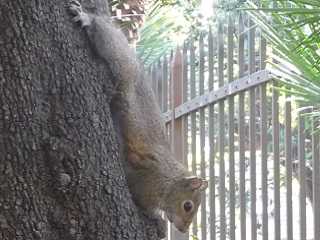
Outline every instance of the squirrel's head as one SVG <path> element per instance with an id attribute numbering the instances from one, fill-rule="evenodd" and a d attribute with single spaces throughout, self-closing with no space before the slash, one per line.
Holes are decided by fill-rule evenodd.
<path id="1" fill-rule="evenodd" d="M 195 176 L 182 178 L 172 185 L 166 197 L 163 208 L 170 222 L 174 223 L 175 227 L 182 232 L 186 232 L 191 224 L 193 217 L 196 214 L 201 201 L 201 193 L 209 186 L 207 181 Z"/>

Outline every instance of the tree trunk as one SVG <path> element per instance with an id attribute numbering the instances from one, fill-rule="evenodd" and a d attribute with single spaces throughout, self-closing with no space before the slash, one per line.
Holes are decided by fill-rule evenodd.
<path id="1" fill-rule="evenodd" d="M 0 183 L 0 240 L 19 239 L 23 240 L 40 239 L 46 240 L 99 239 L 157 239 L 155 225 L 142 216 L 132 202 L 119 156 L 119 150 L 109 108 L 109 103 L 114 89 L 110 72 L 104 62 L 96 57 L 90 48 L 84 32 L 71 22 L 65 8 L 66 1 L 13 0 L 0 0 Z M 95 0 L 92 9 L 106 10 L 101 7 L 105 0 Z"/>

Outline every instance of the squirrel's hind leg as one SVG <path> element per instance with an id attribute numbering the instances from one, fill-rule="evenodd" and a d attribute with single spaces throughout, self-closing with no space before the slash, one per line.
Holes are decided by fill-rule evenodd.
<path id="1" fill-rule="evenodd" d="M 68 9 L 72 15 L 74 15 L 74 17 L 72 19 L 72 21 L 76 22 L 80 22 L 82 27 L 90 26 L 91 24 L 92 19 L 88 14 L 84 12 L 81 5 L 78 1 L 74 0 L 71 0 L 68 5 Z"/>

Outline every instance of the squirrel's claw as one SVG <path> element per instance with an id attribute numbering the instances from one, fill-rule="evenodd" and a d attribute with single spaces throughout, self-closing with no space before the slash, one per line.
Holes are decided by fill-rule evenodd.
<path id="1" fill-rule="evenodd" d="M 72 19 L 73 22 L 79 22 L 81 23 L 81 27 L 89 26 L 91 23 L 91 19 L 88 15 L 88 14 L 83 11 L 82 8 L 81 4 L 77 1 L 75 0 L 71 0 L 67 6 L 68 9 L 71 14 L 75 16 Z"/>
<path id="2" fill-rule="evenodd" d="M 74 0 L 73 0 L 68 3 L 70 4 L 67 4 L 67 7 L 71 14 L 76 15 L 81 15 L 82 12 L 83 14 L 82 8 L 79 2 Z"/>
<path id="3" fill-rule="evenodd" d="M 81 3 L 80 5 L 79 1 L 75 0 L 70 0 L 69 3 L 70 4 L 76 5 L 81 8 Z"/>
<path id="4" fill-rule="evenodd" d="M 81 17 L 82 16 L 78 15 L 72 18 L 73 23 L 74 22 L 79 22 L 81 19 Z"/>

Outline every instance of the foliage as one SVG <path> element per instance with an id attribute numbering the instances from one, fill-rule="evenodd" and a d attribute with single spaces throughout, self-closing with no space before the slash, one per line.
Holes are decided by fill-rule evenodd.
<path id="1" fill-rule="evenodd" d="M 279 76 L 279 80 L 285 84 L 287 88 L 282 88 L 281 90 L 292 95 L 294 99 L 301 102 L 304 106 L 315 107 L 319 107 L 320 103 L 320 54 L 319 48 L 320 40 L 320 2 L 316 0 L 269 1 L 264 0 L 259 8 L 254 2 L 250 1 L 246 2 L 247 9 L 256 22 L 264 31 L 266 38 L 273 44 L 274 50 L 272 57 L 275 61 L 269 62 L 276 71 L 277 76 Z M 319 119 L 320 115 L 319 110 L 313 110 L 310 115 Z M 271 7 L 270 2 L 276 2 Z"/>
<path id="2" fill-rule="evenodd" d="M 226 12 L 233 11 L 237 9 L 245 2 L 247 1 L 245 0 L 221 0 L 218 5 L 217 8 L 221 9 Z"/>
<path id="3" fill-rule="evenodd" d="M 122 29 L 131 44 L 137 46 L 137 54 L 146 67 L 155 62 L 161 57 L 169 53 L 176 45 L 180 43 L 185 36 L 198 31 L 203 23 L 202 17 L 199 13 L 199 6 L 202 0 L 152 0 L 154 1 L 138 0 L 133 1 L 127 0 L 109 0 L 112 15 L 115 16 L 115 21 Z"/>
<path id="4" fill-rule="evenodd" d="M 154 62 L 174 47 L 174 41 L 169 37 L 171 33 L 177 31 L 178 27 L 175 22 L 172 18 L 165 15 L 166 10 L 165 6 L 157 11 L 148 16 L 144 25 L 140 31 L 140 39 L 137 45 L 137 53 L 142 62 L 147 66 Z"/>
<path id="5" fill-rule="evenodd" d="M 140 30 L 140 39 L 137 45 L 137 53 L 139 57 L 146 66 L 156 62 L 158 60 L 163 56 L 167 54 L 176 46 L 182 43 L 185 38 L 190 35 L 197 36 L 199 35 L 203 26 L 207 26 L 207 22 L 200 13 L 199 8 L 201 1 L 197 0 L 193 0 L 189 1 L 175 1 L 168 5 L 164 5 L 160 2 L 155 1 L 148 7 L 146 20 L 144 25 Z"/>

